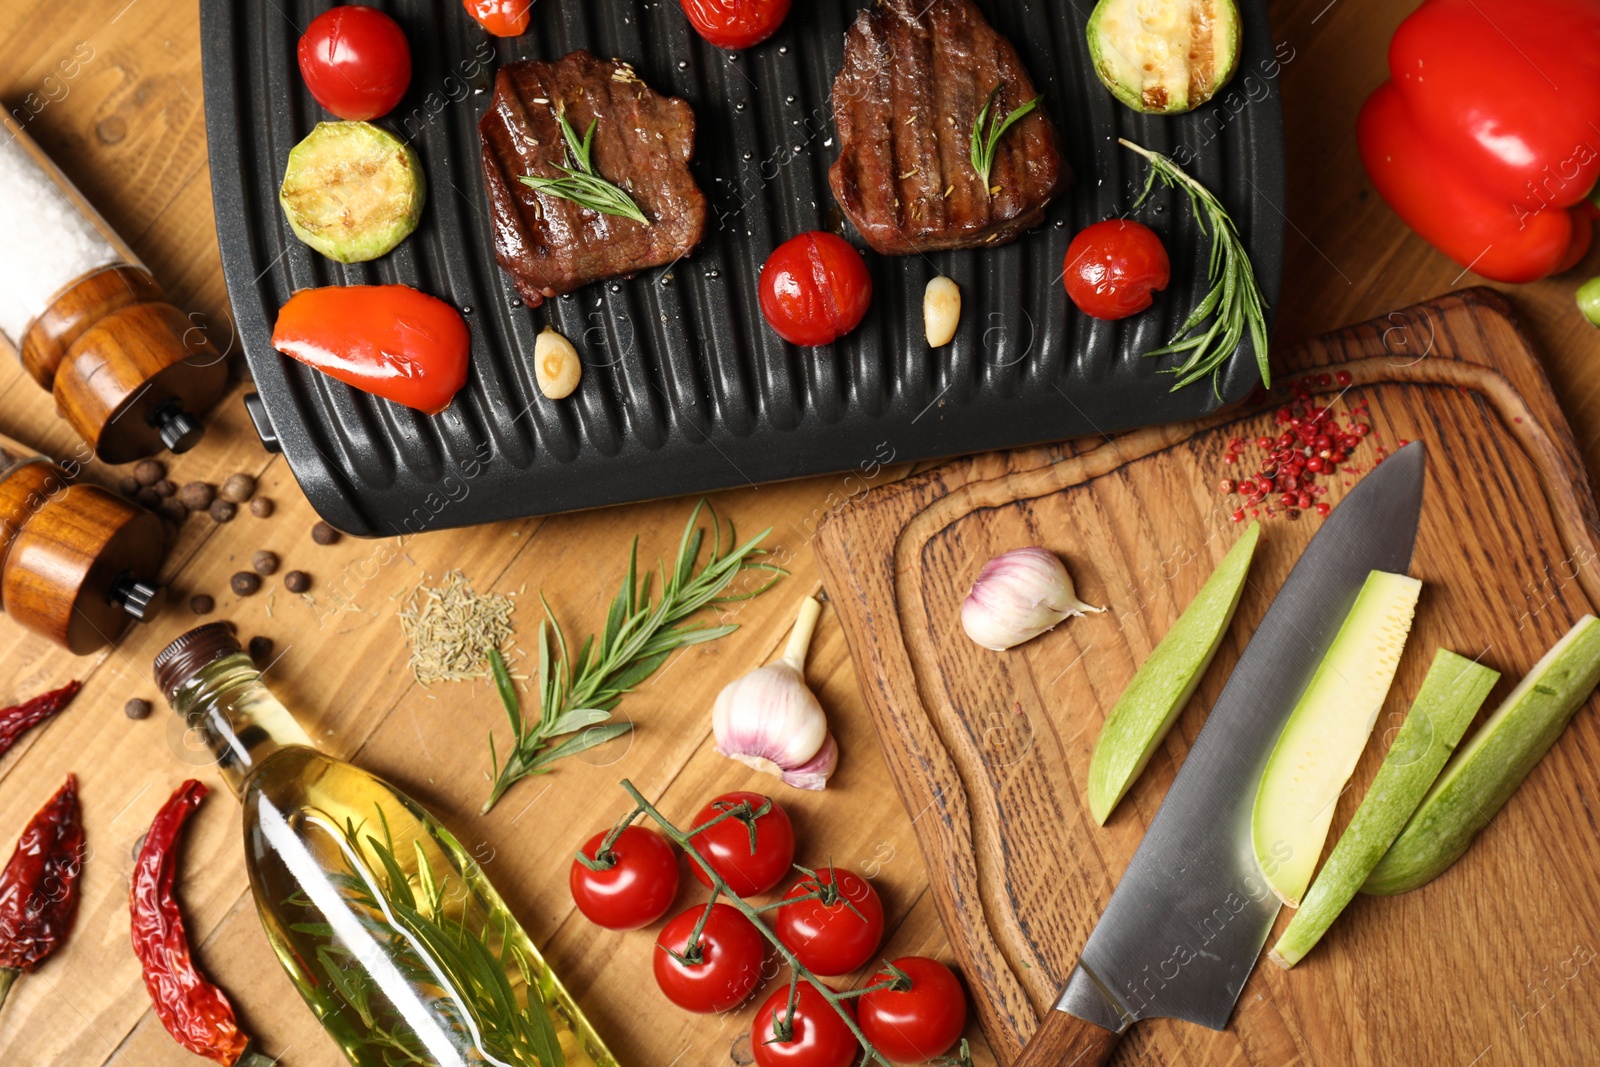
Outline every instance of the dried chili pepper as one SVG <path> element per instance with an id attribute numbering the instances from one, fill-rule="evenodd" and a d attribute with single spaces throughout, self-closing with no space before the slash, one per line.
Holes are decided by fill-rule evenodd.
<path id="1" fill-rule="evenodd" d="M 0 709 L 0 756 L 4 755 L 22 735 L 34 726 L 58 713 L 70 704 L 81 688 L 81 682 L 73 681 L 66 686 L 17 705 Z"/>
<path id="2" fill-rule="evenodd" d="M 131 927 L 134 950 L 141 962 L 145 984 L 156 1013 L 172 1037 L 190 1051 L 230 1067 L 245 1059 L 249 1041 L 238 1027 L 234 1012 L 225 994 L 201 975 L 194 965 L 182 915 L 173 894 L 178 839 L 184 825 L 209 790 L 197 780 L 187 780 L 169 798 L 147 832 L 136 863 L 130 894 Z"/>
<path id="3" fill-rule="evenodd" d="M 35 814 L 19 838 L 12 857 L 0 875 L 0 1003 L 18 976 L 37 967 L 63 943 L 72 928 L 78 905 L 77 881 L 82 868 L 85 841 L 75 779 L 71 774 L 55 795 Z"/>

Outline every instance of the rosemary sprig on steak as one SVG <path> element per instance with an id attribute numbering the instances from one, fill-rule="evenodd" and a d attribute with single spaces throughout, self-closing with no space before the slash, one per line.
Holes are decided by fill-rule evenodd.
<path id="1" fill-rule="evenodd" d="M 1012 111 L 1002 121 L 994 110 L 994 106 L 1005 85 L 1000 82 L 991 92 L 985 104 L 975 119 L 971 136 L 971 163 L 987 189 L 999 143 L 1009 129 L 1037 108 L 1040 97 L 1035 97 Z"/>
<path id="2" fill-rule="evenodd" d="M 596 174 L 591 159 L 593 138 L 599 119 L 592 121 L 585 136 L 581 140 L 563 113 L 558 119 L 564 137 L 567 165 L 555 165 L 565 176 L 561 178 L 549 178 L 532 175 L 521 176 L 520 181 L 540 192 L 571 201 L 587 209 L 606 214 L 625 217 L 647 226 L 651 223 L 626 191 Z"/>
<path id="3" fill-rule="evenodd" d="M 1233 356 L 1248 329 L 1252 341 L 1263 386 L 1271 387 L 1264 302 L 1247 249 L 1225 208 L 1208 189 L 1185 173 L 1172 159 L 1120 138 L 1120 144 L 1144 157 L 1151 164 L 1145 187 L 1133 206 L 1136 210 L 1149 196 L 1157 180 L 1186 194 L 1200 229 L 1211 236 L 1208 276 L 1212 289 L 1190 314 L 1168 345 L 1144 354 L 1154 356 L 1188 353 L 1187 360 L 1170 371 L 1177 376 L 1174 392 L 1210 374 L 1217 389 L 1223 365 Z"/>

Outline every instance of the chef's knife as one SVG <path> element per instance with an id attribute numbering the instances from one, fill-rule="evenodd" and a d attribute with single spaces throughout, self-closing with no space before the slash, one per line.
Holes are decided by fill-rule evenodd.
<path id="1" fill-rule="evenodd" d="M 1223 1030 L 1281 906 L 1263 877 L 1252 847 L 1250 820 L 1258 783 L 1281 730 L 1372 569 L 1400 573 L 1408 570 L 1418 528 L 1426 459 L 1420 442 L 1398 450 L 1363 478 L 1326 520 L 1283 585 L 1241 657 L 1092 934 L 1065 989 L 1013 1067 L 1086 1067 L 1104 1063 L 1129 1025 L 1143 1018 L 1166 1017 L 1186 1020 Z"/>

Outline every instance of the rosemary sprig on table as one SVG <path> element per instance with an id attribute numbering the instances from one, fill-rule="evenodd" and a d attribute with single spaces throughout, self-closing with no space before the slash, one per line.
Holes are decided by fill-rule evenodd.
<path id="1" fill-rule="evenodd" d="M 738 546 L 731 521 L 727 525 L 728 550 L 724 552 L 722 525 L 715 512 L 703 501 L 691 512 L 672 569 L 660 564 L 660 599 L 653 601 L 649 571 L 641 579 L 637 571 L 637 538 L 632 549 L 626 578 L 611 605 L 602 634 L 586 639 L 574 657 L 546 602 L 547 621 L 539 626 L 539 709 L 537 717 L 526 716 L 499 651 L 490 652 L 493 676 L 510 722 L 514 742 L 505 764 L 500 764 L 491 733 L 491 793 L 482 810 L 487 813 L 513 784 L 531 774 L 546 773 L 554 761 L 586 750 L 629 732 L 633 723 L 606 723 L 622 697 L 653 674 L 676 649 L 714 640 L 736 631 L 737 625 L 691 626 L 684 622 L 710 604 L 749 599 L 767 590 L 786 571 L 757 559 L 766 553 L 758 547 L 771 529 Z M 722 595 L 736 577 L 745 570 L 763 571 L 772 576 L 754 591 L 735 595 Z M 707 563 L 697 570 L 706 532 L 697 525 L 703 509 L 710 512 L 713 539 Z"/>
<path id="2" fill-rule="evenodd" d="M 565 115 L 557 116 L 565 140 L 564 154 L 568 165 L 552 164 L 565 175 L 561 178 L 550 178 L 531 175 L 521 176 L 520 180 L 537 191 L 573 202 L 589 210 L 628 218 L 648 227 L 650 221 L 626 191 L 602 177 L 594 170 L 591 158 L 593 138 L 599 119 L 592 121 L 584 137 L 580 139 Z"/>
<path id="3" fill-rule="evenodd" d="M 1189 352 L 1185 362 L 1169 371 L 1177 376 L 1174 392 L 1210 374 L 1217 390 L 1223 364 L 1235 353 L 1248 329 L 1253 346 L 1263 386 L 1271 387 L 1264 302 L 1248 253 L 1230 215 L 1211 192 L 1187 174 L 1171 158 L 1120 138 L 1119 143 L 1145 158 L 1151 164 L 1144 189 L 1132 207 L 1136 209 L 1149 197 L 1157 180 L 1186 194 L 1201 231 L 1212 236 L 1207 277 L 1212 287 L 1167 345 L 1144 354 L 1151 357 Z M 1212 320 L 1204 332 L 1199 332 L 1208 318 Z"/>
<path id="4" fill-rule="evenodd" d="M 1005 85 L 1001 82 L 991 92 L 985 104 L 976 117 L 971 134 L 971 164 L 987 189 L 995 160 L 999 143 L 1009 129 L 1037 108 L 1040 98 L 1036 97 L 1020 106 L 1001 119 L 993 109 Z"/>

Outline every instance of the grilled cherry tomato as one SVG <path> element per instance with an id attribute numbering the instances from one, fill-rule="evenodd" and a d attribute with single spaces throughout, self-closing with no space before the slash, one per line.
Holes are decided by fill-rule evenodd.
<path id="1" fill-rule="evenodd" d="M 766 943 L 762 935 L 742 913 L 730 905 L 720 902 L 710 905 L 710 912 L 694 950 L 688 949 L 690 939 L 706 905 L 689 908 L 668 922 L 657 939 L 653 962 L 655 980 L 667 998 L 680 1007 L 696 1013 L 715 1013 L 729 1010 L 744 1002 L 761 982 Z"/>
<path id="2" fill-rule="evenodd" d="M 751 1033 L 752 1054 L 757 1067 L 851 1067 L 861 1050 L 859 1042 L 835 1009 L 809 982 L 800 981 L 793 1018 L 788 1013 L 789 987 L 785 985 L 776 990 L 759 1008 L 754 1018 Z M 842 1007 L 853 1016 L 852 1001 L 845 1000 Z"/>
<path id="3" fill-rule="evenodd" d="M 597 834 L 584 845 L 581 853 L 599 866 L 596 870 L 578 858 L 573 860 L 569 874 L 569 887 L 579 911 L 597 925 L 614 930 L 633 930 L 651 924 L 664 915 L 677 895 L 680 877 L 676 856 L 668 842 L 653 830 L 638 826 L 627 826 L 607 850 L 601 850 L 609 831 Z"/>
<path id="4" fill-rule="evenodd" d="M 737 896 L 746 897 L 766 892 L 783 880 L 792 865 L 795 848 L 793 829 L 788 816 L 776 802 L 759 793 L 739 791 L 720 795 L 698 813 L 692 825 L 698 827 L 746 802 L 752 812 L 767 811 L 753 819 L 746 815 L 732 816 L 693 836 L 690 841 Z M 700 866 L 691 860 L 691 868 L 699 881 L 709 887 L 712 883 Z"/>
<path id="5" fill-rule="evenodd" d="M 860 252 L 835 234 L 814 231 L 796 236 L 778 247 L 767 260 L 760 277 L 759 298 L 764 318 L 783 339 L 797 345 L 814 346 L 828 344 L 854 330 L 863 319 L 872 301 L 872 279 Z"/>
<path id="6" fill-rule="evenodd" d="M 883 938 L 884 914 L 880 898 L 869 882 L 845 868 L 823 867 L 816 872 L 816 878 L 806 877 L 785 894 L 785 904 L 776 910 L 775 933 L 809 970 L 822 975 L 843 975 L 855 970 L 872 958 Z M 799 899 L 815 893 L 814 899 Z"/>
<path id="7" fill-rule="evenodd" d="M 528 28 L 533 0 L 463 0 L 464 9 L 490 34 L 502 37 L 520 36 Z"/>
<path id="8" fill-rule="evenodd" d="M 1148 227 L 1132 220 L 1112 219 L 1088 226 L 1074 238 L 1067 251 L 1065 262 L 1065 285 L 1070 298 L 1083 312 L 1098 319 L 1115 320 L 1124 318 L 1149 308 L 1153 302 L 1152 291 L 1163 291 L 1169 283 L 1171 270 L 1168 254 L 1159 237 Z"/>
<path id="9" fill-rule="evenodd" d="M 921 1064 L 943 1055 L 958 1041 L 965 1027 L 967 1007 L 964 991 L 950 969 L 940 962 L 924 957 L 903 957 L 873 977 L 868 986 L 894 980 L 908 988 L 876 990 L 859 997 L 859 1025 L 869 1042 L 890 1060 L 900 1064 Z"/>
<path id="10" fill-rule="evenodd" d="M 465 321 L 457 309 L 438 299 L 402 285 L 332 286 L 297 291 L 279 312 L 271 342 L 276 349 L 351 386 L 429 414 L 444 410 L 467 380 L 471 340 Z"/>
<path id="11" fill-rule="evenodd" d="M 768 39 L 780 28 L 791 8 L 791 0 L 681 0 L 684 12 L 697 32 L 709 42 L 719 48 L 733 50 L 749 48 Z"/>
<path id="12" fill-rule="evenodd" d="M 396 107 L 409 87 L 412 70 L 411 54 L 405 34 L 394 20 L 382 12 L 364 5 L 344 5 L 331 8 L 314 19 L 298 42 L 298 64 L 307 87 L 321 106 L 341 119 L 365 121 L 381 117 Z"/>

